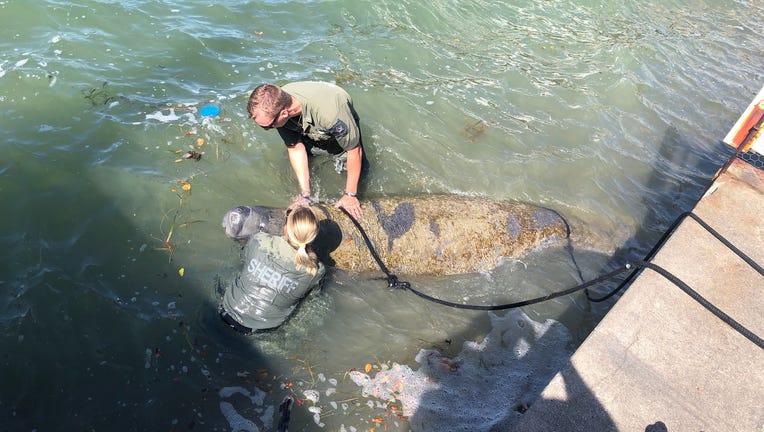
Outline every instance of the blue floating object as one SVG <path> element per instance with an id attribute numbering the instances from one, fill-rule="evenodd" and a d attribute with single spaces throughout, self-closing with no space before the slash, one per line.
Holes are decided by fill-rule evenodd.
<path id="1" fill-rule="evenodd" d="M 205 105 L 207 106 L 203 106 L 200 110 L 200 114 L 205 117 L 216 116 L 220 113 L 220 109 L 218 106 L 212 105 Z"/>

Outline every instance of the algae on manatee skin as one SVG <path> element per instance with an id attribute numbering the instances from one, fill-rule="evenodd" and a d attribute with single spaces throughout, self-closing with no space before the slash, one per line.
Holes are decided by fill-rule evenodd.
<path id="1" fill-rule="evenodd" d="M 363 231 L 360 231 L 351 217 L 332 205 L 318 203 L 313 206 L 319 219 L 319 234 L 310 246 L 325 265 L 352 272 L 380 271 L 380 267 L 367 243 L 367 238 L 374 252 L 389 271 L 402 274 L 439 276 L 483 272 L 493 270 L 503 258 L 519 258 L 528 251 L 548 246 L 568 237 L 567 224 L 559 214 L 553 210 L 513 201 L 502 201 L 454 195 L 425 195 L 409 197 L 393 197 L 361 200 L 363 216 L 357 221 Z M 256 206 L 240 206 L 229 210 L 224 219 L 227 235 L 238 240 L 245 239 L 254 232 L 262 231 L 282 236 L 285 220 L 284 209 Z M 245 222 L 228 222 L 232 213 L 245 218 Z"/>
<path id="2" fill-rule="evenodd" d="M 517 202 L 502 202 L 481 198 L 445 195 L 398 198 L 383 198 L 362 201 L 363 218 L 359 221 L 379 256 L 391 271 L 407 274 L 436 275 L 462 274 L 492 270 L 502 257 L 518 258 L 527 251 L 567 237 L 566 225 L 560 216 L 552 210 Z M 346 215 L 330 206 L 322 207 L 321 217 L 331 219 L 343 238 L 335 240 L 336 248 L 329 252 L 334 267 L 354 271 L 374 271 L 378 268 L 361 235 Z"/>

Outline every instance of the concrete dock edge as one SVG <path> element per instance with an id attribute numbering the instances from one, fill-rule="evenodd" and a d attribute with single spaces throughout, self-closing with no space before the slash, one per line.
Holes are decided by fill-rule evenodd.
<path id="1" fill-rule="evenodd" d="M 573 355 L 566 366 L 556 375 L 517 425 L 517 431 L 741 431 L 764 432 L 764 350 L 722 321 L 665 278 L 650 269 L 645 269 Z M 693 220 L 687 217 L 650 261 L 672 273 L 736 321 L 759 337 L 764 339 L 764 277 Z M 764 265 L 764 172 L 737 159 L 712 185 L 693 210 L 695 214 L 760 265 Z"/>

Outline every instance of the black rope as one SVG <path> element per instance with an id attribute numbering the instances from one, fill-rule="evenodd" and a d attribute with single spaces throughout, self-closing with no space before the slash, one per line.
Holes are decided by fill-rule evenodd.
<path id="1" fill-rule="evenodd" d="M 704 229 L 710 233 L 721 242 L 753 268 L 761 275 L 764 276 L 764 268 L 761 266 L 735 246 L 695 214 L 691 212 L 684 213 L 693 219 L 701 225 Z"/>
<path id="2" fill-rule="evenodd" d="M 692 212 L 685 212 L 675 219 L 670 227 L 664 234 L 655 246 L 642 261 L 649 262 L 685 218 L 690 217 L 716 238 L 729 249 L 748 264 L 761 275 L 764 276 L 764 269 L 757 263 L 710 226 L 698 216 Z M 602 302 L 610 298 L 620 291 L 631 282 L 633 278 L 643 267 L 637 267 L 619 286 L 609 293 L 599 298 L 595 298 L 590 295 L 589 290 L 585 291 L 588 300 L 592 302 Z"/>
<path id="3" fill-rule="evenodd" d="M 598 284 L 627 271 L 630 271 L 630 265 L 627 265 L 622 268 L 617 269 L 584 283 L 568 289 L 531 299 L 508 304 L 496 305 L 475 305 L 456 303 L 435 298 L 409 287 L 408 288 L 413 294 L 433 302 L 446 306 L 462 309 L 474 310 L 493 311 L 510 309 L 539 303 L 567 295 L 587 288 Z"/>
<path id="4" fill-rule="evenodd" d="M 598 302 L 606 300 L 622 289 L 629 280 L 639 271 L 645 268 L 649 268 L 667 279 L 716 316 L 735 330 L 764 350 L 764 340 L 709 302 L 683 281 L 665 269 L 648 261 L 676 228 L 682 220 L 689 216 L 741 258 L 764 277 L 764 271 L 762 267 L 717 232 L 696 215 L 691 212 L 682 213 L 674 222 L 658 243 L 643 261 L 628 263 L 623 266 L 584 283 L 564 290 L 528 300 L 499 305 L 476 305 L 456 303 L 436 298 L 412 288 L 409 282 L 399 281 L 396 275 L 391 273 L 378 255 L 373 245 L 359 222 L 343 208 L 340 208 L 354 224 L 362 236 L 369 251 L 376 262 L 387 278 L 388 287 L 405 289 L 422 298 L 441 305 L 461 309 L 489 311 L 502 310 L 521 307 L 539 303 L 574 293 L 584 289 L 589 301 Z M 616 289 L 601 298 L 593 299 L 588 292 L 588 288 L 608 280 L 627 271 L 633 272 Z"/>
<path id="5" fill-rule="evenodd" d="M 651 250 L 644 258 L 643 261 L 649 262 L 668 239 L 670 236 L 684 219 L 689 212 L 686 212 L 677 217 Z M 602 302 L 607 300 L 623 289 L 632 282 L 633 279 L 643 268 L 635 268 L 619 285 L 619 286 L 606 295 L 598 298 L 594 298 L 590 295 L 589 290 L 585 291 L 588 300 L 592 302 Z"/>
<path id="6" fill-rule="evenodd" d="M 340 207 L 343 213 L 347 215 L 348 217 L 356 227 L 364 239 L 365 243 L 373 258 L 387 278 L 388 287 L 393 288 L 397 288 L 410 289 L 410 283 L 405 281 L 399 281 L 396 275 L 390 273 L 388 269 L 378 255 L 373 245 L 367 235 L 365 231 L 356 219 L 344 208 Z"/>
<path id="7" fill-rule="evenodd" d="M 649 262 L 641 262 L 637 265 L 655 271 L 673 283 L 693 299 L 704 307 L 717 317 L 762 349 L 764 349 L 764 340 L 726 314 L 691 288 L 684 282 L 674 275 L 665 269 L 659 266 Z"/>

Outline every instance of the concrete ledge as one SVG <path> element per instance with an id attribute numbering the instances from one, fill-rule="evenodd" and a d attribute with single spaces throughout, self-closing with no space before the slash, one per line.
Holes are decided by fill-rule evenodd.
<path id="1" fill-rule="evenodd" d="M 518 424 L 517 431 L 764 431 L 764 351 L 711 313 L 666 279 L 651 270 L 644 270 L 572 357 L 566 367 L 556 375 Z M 693 220 L 687 218 L 651 261 L 675 275 L 732 318 L 760 337 L 764 337 L 764 278 Z M 764 265 L 764 173 L 736 160 L 699 202 L 693 212 L 760 265 Z"/>

